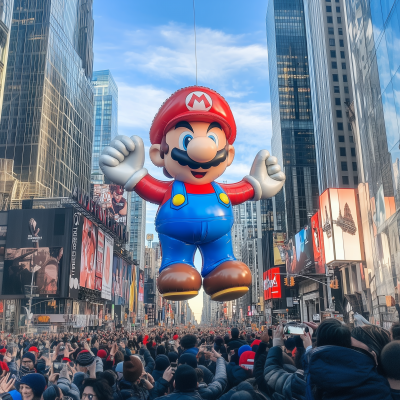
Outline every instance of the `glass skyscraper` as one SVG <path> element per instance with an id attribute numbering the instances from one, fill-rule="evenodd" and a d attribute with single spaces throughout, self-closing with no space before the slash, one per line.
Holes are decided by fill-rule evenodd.
<path id="1" fill-rule="evenodd" d="M 313 119 L 311 99 L 305 21 L 303 0 L 269 0 L 266 23 L 267 33 L 270 93 L 272 112 L 273 133 L 272 138 L 272 153 L 277 157 L 286 175 L 286 181 L 283 190 L 274 199 L 275 225 L 290 235 L 297 233 L 307 223 L 309 218 L 318 208 L 318 184 L 315 149 Z"/>
<path id="2" fill-rule="evenodd" d="M 352 59 L 351 67 L 354 95 L 354 103 L 351 108 L 355 113 L 355 127 L 358 132 L 357 144 L 360 167 L 360 183 L 358 189 L 365 247 L 365 273 L 362 277 L 363 298 L 370 299 L 367 303 L 372 322 L 385 327 L 390 327 L 393 321 L 398 319 L 394 304 L 399 304 L 400 286 L 400 119 L 400 0 L 346 0 L 346 7 L 349 43 Z"/>
<path id="3" fill-rule="evenodd" d="M 4 101 L 1 115 L 0 132 L 0 158 L 14 159 L 14 174 L 17 179 L 27 183 L 25 197 L 56 196 L 68 196 L 76 184 L 89 193 L 90 187 L 91 160 L 93 129 L 93 89 L 90 81 L 93 67 L 93 21 L 92 0 L 15 0 L 12 21 L 9 50 L 4 90 Z"/>
<path id="4" fill-rule="evenodd" d="M 110 141 L 118 135 L 118 89 L 109 69 L 102 71 L 95 71 L 93 74 L 92 83 L 94 87 L 94 134 L 92 160 L 92 168 L 91 179 L 92 183 L 99 184 L 104 183 L 104 176 L 99 166 L 99 158 L 105 146 L 109 145 Z"/>
<path id="5" fill-rule="evenodd" d="M 130 221 L 128 218 L 129 224 L 129 249 L 133 254 L 133 259 L 137 261 L 140 269 L 144 271 L 144 267 L 145 263 L 144 260 L 145 242 L 146 220 L 146 202 L 134 192 L 131 192 L 128 200 L 130 204 Z"/>

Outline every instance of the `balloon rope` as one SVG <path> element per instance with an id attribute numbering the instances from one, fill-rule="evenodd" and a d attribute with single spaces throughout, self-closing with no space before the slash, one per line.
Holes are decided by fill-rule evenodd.
<path id="1" fill-rule="evenodd" d="M 195 0 L 193 0 L 193 6 L 194 24 L 194 35 L 195 51 L 195 55 L 196 73 L 196 87 L 197 85 L 197 52 L 196 35 L 196 26 L 195 9 Z"/>

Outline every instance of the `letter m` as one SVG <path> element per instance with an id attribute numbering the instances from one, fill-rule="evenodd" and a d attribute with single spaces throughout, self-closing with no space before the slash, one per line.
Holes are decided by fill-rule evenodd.
<path id="1" fill-rule="evenodd" d="M 205 108 L 209 108 L 210 106 L 210 104 L 207 99 L 205 95 L 203 94 L 199 97 L 195 94 L 193 94 L 188 104 L 189 107 L 193 107 L 194 106 L 194 102 L 195 100 L 199 103 L 203 101 L 204 103 Z"/>

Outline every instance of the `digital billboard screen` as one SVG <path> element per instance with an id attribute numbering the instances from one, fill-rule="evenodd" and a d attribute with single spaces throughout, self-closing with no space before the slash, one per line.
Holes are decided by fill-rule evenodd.
<path id="1" fill-rule="evenodd" d="M 93 200 L 102 206 L 107 212 L 110 217 L 114 218 L 117 223 L 121 224 L 126 225 L 127 217 L 128 206 L 127 201 L 124 195 L 124 188 L 121 186 L 113 184 L 95 184 L 93 187 Z"/>
<path id="2" fill-rule="evenodd" d="M 285 245 L 286 237 L 286 233 L 284 232 L 273 232 L 273 244 L 274 260 L 274 264 L 275 266 L 279 265 L 283 265 L 285 264 L 286 256 Z"/>
<path id="3" fill-rule="evenodd" d="M 139 302 L 143 302 L 144 300 L 144 271 L 139 269 L 138 286 L 139 286 L 138 291 L 138 300 Z"/>
<path id="4" fill-rule="evenodd" d="M 86 218 L 83 219 L 82 235 L 81 259 L 80 266 L 80 286 L 83 287 L 94 290 L 95 288 L 96 259 L 97 247 L 97 232 L 98 228 L 94 223 Z"/>
<path id="5" fill-rule="evenodd" d="M 319 211 L 311 217 L 311 225 L 312 235 L 313 247 L 315 267 L 315 273 L 320 274 L 325 274 L 324 250 L 323 245 L 323 239 L 322 230 L 320 226 Z"/>
<path id="6" fill-rule="evenodd" d="M 281 281 L 280 268 L 275 267 L 270 269 L 263 273 L 264 287 L 264 300 L 276 299 L 282 297 L 281 288 Z"/>
<path id="7" fill-rule="evenodd" d="M 112 300 L 112 285 L 113 263 L 113 244 L 114 242 L 112 237 L 106 234 L 104 236 L 103 268 L 102 281 L 101 297 L 108 300 Z"/>
<path id="8" fill-rule="evenodd" d="M 97 258 L 95 276 L 95 289 L 101 292 L 102 288 L 103 266 L 104 264 L 104 255 L 105 237 L 104 232 L 100 229 L 98 229 L 97 244 Z"/>
<path id="9" fill-rule="evenodd" d="M 290 238 L 286 247 L 287 257 L 286 265 L 287 267 L 287 272 L 290 274 L 300 274 L 308 272 L 315 272 L 311 271 L 314 267 L 314 260 L 313 247 L 312 236 L 310 226 L 306 225 L 305 227 L 292 238 Z"/>

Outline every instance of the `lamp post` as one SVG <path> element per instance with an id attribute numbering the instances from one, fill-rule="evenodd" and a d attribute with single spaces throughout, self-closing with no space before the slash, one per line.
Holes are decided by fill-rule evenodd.
<path id="1" fill-rule="evenodd" d="M 29 303 L 28 312 L 28 333 L 30 330 L 30 328 L 32 316 L 31 310 L 32 306 L 33 290 L 33 285 L 34 275 L 37 271 L 41 269 L 41 266 L 37 265 L 35 265 L 32 269 L 32 275 L 30 289 Z"/>

